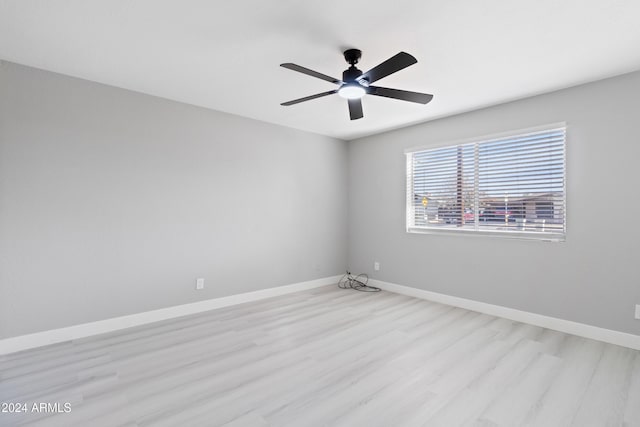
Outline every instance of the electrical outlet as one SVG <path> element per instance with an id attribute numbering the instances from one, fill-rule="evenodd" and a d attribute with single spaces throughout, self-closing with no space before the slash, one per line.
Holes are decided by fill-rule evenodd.
<path id="1" fill-rule="evenodd" d="M 640 321 L 640 304 L 636 304 L 635 309 L 635 319 L 639 319 Z"/>
<path id="2" fill-rule="evenodd" d="M 204 278 L 198 278 L 196 281 L 196 290 L 200 290 L 204 289 Z"/>
<path id="3" fill-rule="evenodd" d="M 375 261 L 374 264 L 374 269 L 375 271 L 379 271 L 380 269 L 380 263 L 377 261 Z"/>

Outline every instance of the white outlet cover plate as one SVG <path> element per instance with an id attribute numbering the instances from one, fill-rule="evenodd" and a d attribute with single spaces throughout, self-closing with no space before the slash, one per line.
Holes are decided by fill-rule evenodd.
<path id="1" fill-rule="evenodd" d="M 636 304 L 635 309 L 635 319 L 639 319 L 640 321 L 640 304 Z"/>
<path id="2" fill-rule="evenodd" d="M 196 289 L 199 290 L 203 289 L 204 287 L 204 278 L 198 278 L 196 281 Z"/>

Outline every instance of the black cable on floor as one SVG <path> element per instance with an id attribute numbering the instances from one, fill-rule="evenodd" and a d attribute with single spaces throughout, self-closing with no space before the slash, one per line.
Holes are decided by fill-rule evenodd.
<path id="1" fill-rule="evenodd" d="M 380 288 L 368 285 L 368 276 L 363 273 L 353 276 L 348 270 L 347 272 L 338 283 L 338 286 L 343 289 L 353 289 L 358 291 L 367 292 L 378 292 L 382 290 Z"/>

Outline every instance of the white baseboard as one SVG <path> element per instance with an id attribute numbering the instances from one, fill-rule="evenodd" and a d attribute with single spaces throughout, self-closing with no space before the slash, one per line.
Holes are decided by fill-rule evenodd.
<path id="1" fill-rule="evenodd" d="M 594 326 L 505 307 L 448 295 L 401 285 L 370 279 L 369 283 L 384 290 L 409 296 L 449 305 L 529 324 L 587 338 L 630 348 L 640 350 L 640 336 L 632 334 L 602 328 Z"/>
<path id="2" fill-rule="evenodd" d="M 43 346 L 105 333 L 127 328 L 198 313 L 218 308 L 225 307 L 305 290 L 338 283 L 342 275 L 329 277 L 266 289 L 196 302 L 113 318 L 30 334 L 7 338 L 0 340 L 0 355 L 7 354 Z"/>

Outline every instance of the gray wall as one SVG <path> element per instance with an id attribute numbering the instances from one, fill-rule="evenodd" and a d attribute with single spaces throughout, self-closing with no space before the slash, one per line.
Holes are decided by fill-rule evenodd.
<path id="1" fill-rule="evenodd" d="M 4 62 L 0 64 L 0 338 L 23 334 L 216 297 L 245 292 L 339 274 L 346 268 L 347 196 L 347 147 L 345 142 Z M 196 277 L 206 278 L 206 290 L 194 291 Z"/>
<path id="2" fill-rule="evenodd" d="M 640 174 L 640 72 L 472 112 L 354 141 L 349 144 L 349 268 L 355 272 L 366 272 L 380 280 L 627 332 L 640 334 L 640 321 L 634 319 L 634 304 L 640 304 L 640 200 L 639 194 Z M 516 130 L 561 121 L 568 122 L 567 155 L 567 242 L 559 243 L 501 239 L 493 237 L 407 234 L 405 230 L 405 148 L 436 144 L 511 130 Z M 374 259 L 382 263 L 380 272 L 372 272 Z"/>

